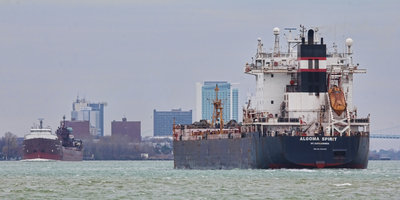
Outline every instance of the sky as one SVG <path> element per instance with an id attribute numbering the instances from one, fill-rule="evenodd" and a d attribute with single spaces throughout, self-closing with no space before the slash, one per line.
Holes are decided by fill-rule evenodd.
<path id="1" fill-rule="evenodd" d="M 300 24 L 310 27 L 318 27 L 329 49 L 334 41 L 343 50 L 345 38 L 351 37 L 353 41 L 354 62 L 367 69 L 367 74 L 356 75 L 354 83 L 354 102 L 361 117 L 371 114 L 371 131 L 377 133 L 387 133 L 400 132 L 400 107 L 398 103 L 400 98 L 400 68 L 398 60 L 398 50 L 400 43 L 400 1 L 350 1 L 346 0 L 324 1 L 211 1 L 149 0 L 138 1 L 118 0 L 109 1 L 99 0 L 35 0 L 29 1 L 1 0 L 0 5 L 0 136 L 9 131 L 19 136 L 27 134 L 38 118 L 44 118 L 46 124 L 56 129 L 64 114 L 69 120 L 73 101 L 79 96 L 93 102 L 108 102 L 105 111 L 105 135 L 111 135 L 111 120 L 120 120 L 125 116 L 129 120 L 142 121 L 142 136 L 153 135 L 153 110 L 169 110 L 179 108 L 186 110 L 195 109 L 195 82 L 221 80 L 239 84 L 239 104 L 243 105 L 248 94 L 254 92 L 255 84 L 254 77 L 243 73 L 244 64 L 251 61 L 251 57 L 255 55 L 258 36 L 262 39 L 267 51 L 273 47 L 273 28 L 293 27 L 298 28 Z"/>

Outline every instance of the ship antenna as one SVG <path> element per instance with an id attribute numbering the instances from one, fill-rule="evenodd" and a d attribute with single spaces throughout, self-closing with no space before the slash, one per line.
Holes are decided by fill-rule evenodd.
<path id="1" fill-rule="evenodd" d="M 334 42 L 333 42 L 334 56 L 336 57 L 338 52 L 336 43 Z"/>
<path id="2" fill-rule="evenodd" d="M 275 35 L 274 52 L 274 57 L 279 57 L 280 55 L 279 41 L 279 37 L 280 29 L 277 27 L 276 26 L 273 30 L 273 34 Z"/>
<path id="3" fill-rule="evenodd" d="M 259 55 L 263 53 L 263 45 L 261 41 L 261 38 L 258 38 L 257 41 L 258 41 L 257 48 L 257 56 L 261 56 Z"/>
<path id="4" fill-rule="evenodd" d="M 39 128 L 42 129 L 43 127 L 43 120 L 45 119 L 42 118 L 40 118 L 38 119 L 40 123 Z"/>
<path id="5" fill-rule="evenodd" d="M 62 127 L 65 127 L 66 122 L 65 118 L 66 120 L 65 114 L 63 117 L 63 122 Z"/>
<path id="6" fill-rule="evenodd" d="M 291 53 L 291 49 L 292 35 L 292 30 L 296 30 L 296 28 L 284 28 L 284 30 L 288 31 L 288 35 L 285 34 L 287 40 L 288 46 L 288 51 L 289 57 Z"/>
<path id="7" fill-rule="evenodd" d="M 305 30 L 306 32 L 305 27 L 304 25 L 300 25 L 301 37 L 302 39 L 305 35 Z"/>

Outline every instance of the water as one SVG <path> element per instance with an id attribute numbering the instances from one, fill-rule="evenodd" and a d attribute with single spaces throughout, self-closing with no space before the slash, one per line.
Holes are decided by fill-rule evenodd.
<path id="1" fill-rule="evenodd" d="M 293 170 L 289 169 L 271 170 L 174 170 L 172 161 L 94 161 L 72 162 L 27 162 L 12 161 L 8 162 L 0 162 L 0 199 L 283 199 L 400 199 L 400 161 L 369 161 L 369 168 L 364 170 L 338 169 Z"/>

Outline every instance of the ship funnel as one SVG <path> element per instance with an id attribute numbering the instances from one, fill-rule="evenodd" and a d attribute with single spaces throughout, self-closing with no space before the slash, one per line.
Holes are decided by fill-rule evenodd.
<path id="1" fill-rule="evenodd" d="M 314 30 L 310 29 L 308 32 L 308 45 L 313 45 L 314 43 Z"/>

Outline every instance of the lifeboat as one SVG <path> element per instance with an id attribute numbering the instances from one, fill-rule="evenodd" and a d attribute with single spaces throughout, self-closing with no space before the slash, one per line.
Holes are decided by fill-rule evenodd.
<path id="1" fill-rule="evenodd" d="M 340 116 L 346 108 L 346 103 L 345 99 L 344 94 L 341 88 L 335 85 L 333 87 L 329 89 L 329 96 L 331 105 L 330 105 L 336 114 Z"/>

